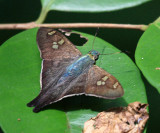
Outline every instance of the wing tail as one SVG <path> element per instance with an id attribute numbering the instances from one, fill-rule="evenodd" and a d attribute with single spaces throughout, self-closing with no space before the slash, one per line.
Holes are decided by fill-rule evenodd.
<path id="1" fill-rule="evenodd" d="M 37 97 L 28 103 L 27 106 L 30 107 L 36 106 L 39 101 L 40 101 L 42 94 L 41 92 Z"/>
<path id="2" fill-rule="evenodd" d="M 43 96 L 42 91 L 37 97 L 27 104 L 28 107 L 34 107 L 33 112 L 39 112 L 40 109 L 47 105 L 51 102 L 52 99 L 53 102 L 53 97 L 52 97 L 51 101 L 48 97 L 50 96 L 46 95 L 44 95 Z"/>

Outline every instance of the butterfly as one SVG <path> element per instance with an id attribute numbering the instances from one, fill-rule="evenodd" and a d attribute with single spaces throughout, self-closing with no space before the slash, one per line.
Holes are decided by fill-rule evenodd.
<path id="1" fill-rule="evenodd" d="M 54 103 L 64 98 L 76 95 L 84 94 L 88 96 L 94 96 L 103 98 L 108 99 L 114 99 L 120 97 L 124 94 L 123 88 L 116 78 L 101 68 L 95 65 L 96 61 L 100 54 L 97 50 L 92 50 L 87 54 L 82 56 L 81 52 L 61 33 L 55 29 L 42 27 L 38 29 L 37 36 L 37 41 L 41 56 L 42 60 L 42 66 L 40 79 L 41 89 L 40 93 L 37 97 L 26 105 L 30 107 L 34 107 L 33 111 L 38 112 L 42 108 L 47 105 Z"/>

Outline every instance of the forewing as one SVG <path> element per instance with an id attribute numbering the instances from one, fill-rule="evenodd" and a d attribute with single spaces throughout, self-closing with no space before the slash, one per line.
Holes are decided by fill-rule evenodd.
<path id="1" fill-rule="evenodd" d="M 124 94 L 123 88 L 122 87 L 116 78 L 104 70 L 99 67 L 94 65 L 94 66 L 89 69 L 86 85 L 85 94 L 88 95 L 100 97 L 107 99 L 114 99 L 120 97 Z"/>
<path id="2" fill-rule="evenodd" d="M 65 58 L 62 60 L 43 60 L 42 63 L 41 78 L 41 86 L 42 90 L 50 89 L 50 86 L 54 86 L 57 82 L 61 76 L 64 72 L 67 66 L 71 64 L 74 60 L 75 59 L 70 58 L 72 59 Z"/>
<path id="3" fill-rule="evenodd" d="M 41 58 L 43 59 L 42 63 L 41 78 L 41 91 L 39 95 L 29 103 L 26 105 L 31 106 L 35 106 L 34 111 L 36 112 L 41 108 L 47 105 L 57 101 L 63 98 L 62 94 L 69 85 L 70 80 L 68 78 L 69 82 L 58 85 L 57 84 L 58 81 L 66 69 L 66 67 L 70 65 L 74 60 L 78 59 L 81 55 L 80 51 L 61 33 L 53 29 L 49 28 L 41 28 L 38 30 L 37 37 L 37 41 L 39 49 L 41 54 Z M 64 95 L 68 94 L 66 92 Z"/>
<path id="4" fill-rule="evenodd" d="M 41 58 L 43 59 L 60 60 L 64 59 L 65 58 L 74 58 L 81 55 L 80 51 L 61 33 L 56 30 L 52 29 L 53 28 L 49 28 L 41 27 L 43 28 L 39 28 L 37 35 L 37 41 L 39 49 L 41 53 Z"/>

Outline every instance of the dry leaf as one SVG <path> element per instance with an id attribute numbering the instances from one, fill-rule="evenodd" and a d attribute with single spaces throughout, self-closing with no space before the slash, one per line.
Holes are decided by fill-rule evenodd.
<path id="1" fill-rule="evenodd" d="M 99 113 L 96 117 L 92 118 L 86 122 L 85 121 L 83 133 L 142 133 L 149 116 L 147 112 L 146 107 L 149 105 L 147 104 L 143 104 L 139 102 L 129 103 L 128 107 L 120 107 L 111 109 L 105 112 L 103 112 Z"/>

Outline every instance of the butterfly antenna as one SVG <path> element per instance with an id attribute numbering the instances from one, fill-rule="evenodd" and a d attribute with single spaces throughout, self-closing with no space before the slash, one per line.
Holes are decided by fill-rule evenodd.
<path id="1" fill-rule="evenodd" d="M 120 51 L 118 52 L 105 54 L 99 54 L 102 55 L 108 55 L 121 53 L 130 54 L 130 51 Z"/>
<path id="2" fill-rule="evenodd" d="M 92 45 L 92 51 L 94 47 L 94 43 L 99 30 L 99 27 L 98 27 L 95 34 Z"/>
<path id="3" fill-rule="evenodd" d="M 112 53 L 104 54 L 99 54 L 102 55 L 109 55 L 114 54 L 123 53 L 125 52 L 121 51 L 119 52 Z"/>

